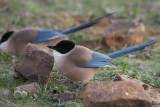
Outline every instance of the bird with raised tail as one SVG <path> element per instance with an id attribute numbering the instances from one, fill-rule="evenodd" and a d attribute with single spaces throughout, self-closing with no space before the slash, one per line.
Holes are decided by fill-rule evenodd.
<path id="1" fill-rule="evenodd" d="M 145 42 L 141 44 L 124 49 L 105 55 L 98 52 L 93 51 L 83 46 L 75 45 L 75 43 L 71 41 L 67 40 L 63 40 L 54 46 L 47 46 L 55 51 L 53 51 L 53 52 L 55 60 L 55 64 L 59 72 L 60 72 L 64 75 L 70 79 L 74 81 L 88 82 L 91 78 L 92 79 L 96 71 L 99 67 L 102 67 L 110 65 L 110 63 L 109 61 L 115 58 L 120 57 L 127 54 L 141 50 L 148 46 L 153 44 L 157 42 L 155 41 L 151 41 Z"/>
<path id="2" fill-rule="evenodd" d="M 87 28 L 92 26 L 98 23 L 104 18 L 111 16 L 114 13 L 111 13 L 99 18 L 88 22 L 72 28 L 66 30 L 61 32 L 57 32 L 57 31 L 43 29 L 35 28 L 26 28 L 16 31 L 10 31 L 5 33 L 2 37 L 0 41 L 0 48 L 3 52 L 12 54 L 18 56 L 19 56 L 21 52 L 25 49 L 25 46 L 29 43 L 35 44 L 40 46 L 44 48 L 45 47 L 49 45 L 55 45 L 57 40 L 59 41 L 59 39 L 58 38 L 66 35 L 73 32 L 79 31 L 79 30 Z"/>

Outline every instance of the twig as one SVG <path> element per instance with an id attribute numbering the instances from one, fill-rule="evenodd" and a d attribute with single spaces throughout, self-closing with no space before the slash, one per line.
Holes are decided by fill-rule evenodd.
<path id="1" fill-rule="evenodd" d="M 44 92 L 46 92 L 48 86 L 48 82 L 49 83 L 51 79 L 49 77 L 49 80 L 47 82 L 45 86 Z"/>

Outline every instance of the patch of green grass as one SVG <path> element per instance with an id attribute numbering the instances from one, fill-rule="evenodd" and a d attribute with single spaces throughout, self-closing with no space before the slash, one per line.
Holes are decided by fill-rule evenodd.
<path id="1" fill-rule="evenodd" d="M 152 85 L 158 88 L 160 88 L 160 81 L 159 72 L 160 72 L 159 68 L 160 64 L 157 62 L 156 57 L 151 59 L 147 59 L 142 57 L 133 58 L 129 59 L 126 57 L 121 57 L 116 59 L 115 60 L 114 58 L 113 63 L 116 67 L 110 68 L 102 68 L 97 72 L 95 78 L 94 76 L 94 80 L 110 80 L 110 77 L 115 74 L 124 74 L 129 76 L 133 78 L 135 78 L 144 82 L 144 83 Z M 137 54 L 140 54 L 140 52 L 137 52 Z M 160 55 L 158 54 L 157 54 L 158 56 Z M 158 51 L 157 53 L 159 53 Z"/>

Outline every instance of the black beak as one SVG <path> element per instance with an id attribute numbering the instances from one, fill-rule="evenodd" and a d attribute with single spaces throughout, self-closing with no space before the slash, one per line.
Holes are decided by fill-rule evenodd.
<path id="1" fill-rule="evenodd" d="M 47 46 L 48 48 L 53 49 L 55 50 L 55 46 Z"/>

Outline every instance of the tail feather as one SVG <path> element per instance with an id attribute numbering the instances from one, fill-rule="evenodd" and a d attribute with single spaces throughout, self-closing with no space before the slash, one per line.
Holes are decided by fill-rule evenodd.
<path id="1" fill-rule="evenodd" d="M 114 14 L 115 13 L 112 13 L 108 14 L 104 16 L 99 18 L 86 23 L 80 25 L 66 30 L 60 33 L 64 34 L 68 34 L 74 32 L 75 32 L 82 29 L 87 28 L 94 25 L 95 24 L 99 23 L 101 19 L 106 18 L 104 17 L 108 17 Z"/>
<path id="2" fill-rule="evenodd" d="M 143 49 L 148 46 L 153 44 L 157 42 L 153 40 L 150 41 L 146 42 L 145 42 L 141 44 L 134 46 L 124 49 L 123 49 L 119 51 L 114 52 L 107 55 L 108 56 L 113 59 L 114 58 L 115 58 L 125 55 L 130 54 L 130 53 L 138 51 Z"/>

